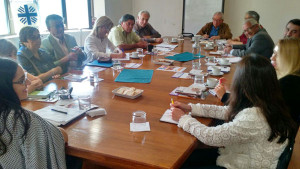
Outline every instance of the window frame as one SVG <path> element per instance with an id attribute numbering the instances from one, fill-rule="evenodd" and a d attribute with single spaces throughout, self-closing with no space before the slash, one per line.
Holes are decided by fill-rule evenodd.
<path id="1" fill-rule="evenodd" d="M 8 34 L 6 34 L 0 35 L 0 37 L 11 36 L 19 34 L 14 30 L 14 20 L 9 19 L 12 18 L 11 9 L 10 10 L 9 0 L 4 0 L 4 4 L 6 16 L 6 20 L 7 24 L 6 25 L 8 29 Z M 66 2 L 65 0 L 61 0 L 62 10 L 62 16 L 64 19 L 64 23 L 66 26 L 65 30 L 75 30 L 80 28 L 68 29 L 68 22 L 67 15 Z M 92 10 L 92 6 L 93 8 L 92 2 L 94 1 L 90 0 L 86 0 L 86 1 L 88 4 L 88 24 L 89 24 L 88 28 L 83 28 L 86 29 L 92 29 L 92 15 L 93 17 Z"/>

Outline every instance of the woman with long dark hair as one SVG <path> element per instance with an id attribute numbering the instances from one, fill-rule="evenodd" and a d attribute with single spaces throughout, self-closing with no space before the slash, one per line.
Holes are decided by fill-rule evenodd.
<path id="1" fill-rule="evenodd" d="M 208 145 L 219 147 L 219 156 L 216 155 L 216 168 L 220 168 L 224 167 L 229 168 L 276 168 L 280 156 L 287 145 L 289 140 L 293 139 L 296 131 L 296 125 L 290 116 L 282 98 L 275 70 L 268 59 L 261 56 L 251 55 L 243 58 L 238 64 L 234 75 L 230 98 L 229 106 L 222 106 L 198 104 L 190 104 L 188 105 L 178 102 L 171 105 L 173 119 L 179 121 L 178 126 L 182 128 L 196 137 L 202 142 Z M 190 115 L 205 117 L 210 117 L 227 121 L 224 124 L 212 127 L 205 126 Z M 191 115 L 184 114 L 191 111 Z"/>
<path id="2" fill-rule="evenodd" d="M 21 104 L 20 100 L 26 99 L 28 95 L 28 86 L 30 82 L 27 78 L 26 74 L 22 68 L 15 61 L 5 58 L 0 58 L 0 127 L 0 168 L 66 168 L 64 145 L 64 141 L 67 141 L 67 137 L 59 129 L 32 112 L 21 107 Z"/>

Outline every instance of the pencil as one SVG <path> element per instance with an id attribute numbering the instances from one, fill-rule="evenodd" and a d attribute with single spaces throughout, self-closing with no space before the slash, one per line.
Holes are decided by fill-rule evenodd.
<path id="1" fill-rule="evenodd" d="M 174 104 L 173 98 L 171 98 L 171 103 Z"/>

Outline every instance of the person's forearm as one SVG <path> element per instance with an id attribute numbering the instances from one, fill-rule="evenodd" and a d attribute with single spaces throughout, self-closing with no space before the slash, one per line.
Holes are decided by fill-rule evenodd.
<path id="1" fill-rule="evenodd" d="M 53 63 L 57 66 L 61 65 L 69 61 L 69 58 L 67 54 L 66 56 L 65 56 L 59 60 L 58 60 Z"/>
<path id="2" fill-rule="evenodd" d="M 44 82 L 48 80 L 53 76 L 61 73 L 61 69 L 60 69 L 57 67 L 56 67 L 52 69 L 47 72 L 41 74 L 37 77 L 39 78 Z"/>

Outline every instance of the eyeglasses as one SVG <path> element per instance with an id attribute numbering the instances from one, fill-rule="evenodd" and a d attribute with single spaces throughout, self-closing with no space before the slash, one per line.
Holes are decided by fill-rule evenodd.
<path id="1" fill-rule="evenodd" d="M 245 30 L 244 29 L 243 33 L 248 32 L 249 32 L 258 24 L 254 24 L 256 25 L 253 25 Z"/>
<path id="2" fill-rule="evenodd" d="M 12 82 L 13 84 L 20 84 L 20 85 L 25 85 L 27 80 L 27 72 L 24 73 L 24 76 L 22 77 L 21 79 L 15 82 Z M 24 77 L 24 78 L 23 77 Z"/>

